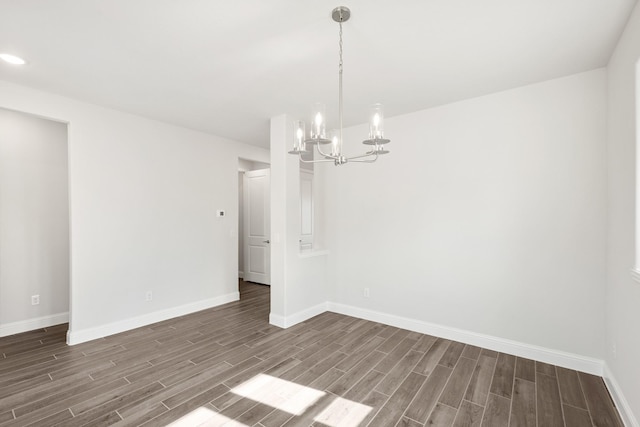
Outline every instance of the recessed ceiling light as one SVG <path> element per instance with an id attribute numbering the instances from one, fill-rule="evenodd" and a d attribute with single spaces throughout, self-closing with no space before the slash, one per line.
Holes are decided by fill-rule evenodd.
<path id="1" fill-rule="evenodd" d="M 23 65 L 27 62 L 21 58 L 14 55 L 9 54 L 5 53 L 0 53 L 0 59 L 1 59 L 11 64 L 18 65 Z"/>

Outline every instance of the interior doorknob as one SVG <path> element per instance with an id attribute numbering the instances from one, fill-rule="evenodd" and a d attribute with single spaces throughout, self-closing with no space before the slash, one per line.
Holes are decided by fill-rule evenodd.
<path id="1" fill-rule="evenodd" d="M 270 242 L 269 238 L 268 240 L 264 240 L 263 242 L 269 244 Z"/>

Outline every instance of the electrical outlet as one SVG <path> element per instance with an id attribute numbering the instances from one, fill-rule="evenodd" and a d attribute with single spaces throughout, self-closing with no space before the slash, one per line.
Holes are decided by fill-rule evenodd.
<path id="1" fill-rule="evenodd" d="M 31 304 L 34 305 L 39 305 L 40 301 L 40 299 L 39 295 L 32 295 L 31 298 Z"/>
<path id="2" fill-rule="evenodd" d="M 370 296 L 370 289 L 368 288 L 364 288 L 363 291 L 363 295 L 365 298 L 369 298 Z"/>
<path id="3" fill-rule="evenodd" d="M 148 303 L 149 302 L 153 300 L 153 296 L 152 291 L 147 291 L 146 294 L 145 299 Z"/>

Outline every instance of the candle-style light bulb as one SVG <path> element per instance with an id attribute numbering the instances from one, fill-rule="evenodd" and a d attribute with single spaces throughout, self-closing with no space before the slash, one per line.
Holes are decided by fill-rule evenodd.
<path id="1" fill-rule="evenodd" d="M 314 106 L 312 121 L 312 125 L 311 136 L 310 134 L 311 139 L 322 139 L 326 138 L 325 120 L 324 120 L 326 108 L 324 104 L 318 103 Z"/>
<path id="2" fill-rule="evenodd" d="M 338 155 L 339 137 L 336 130 L 334 133 L 332 139 L 332 149 L 331 154 L 334 156 Z"/>
<path id="3" fill-rule="evenodd" d="M 383 139 L 383 118 L 384 120 L 383 108 L 381 104 L 374 104 L 371 108 L 369 139 Z"/>
<path id="4" fill-rule="evenodd" d="M 301 149 L 302 147 L 302 143 L 303 133 L 301 129 L 299 127 L 296 134 L 297 140 L 297 145 L 298 149 Z"/>
<path id="5" fill-rule="evenodd" d="M 294 122 L 294 152 L 299 152 L 305 150 L 305 145 L 304 141 L 305 135 L 305 125 L 304 121 L 299 120 Z"/>

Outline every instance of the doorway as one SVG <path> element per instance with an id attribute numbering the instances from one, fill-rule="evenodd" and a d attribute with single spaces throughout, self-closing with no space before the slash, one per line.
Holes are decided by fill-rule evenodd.
<path id="1" fill-rule="evenodd" d="M 270 285 L 270 243 L 269 230 L 270 222 L 269 218 L 270 212 L 269 182 L 270 164 L 240 158 L 238 162 L 238 273 L 239 279 L 266 285 Z M 249 211 L 253 212 L 253 218 L 250 217 Z"/>
<path id="2" fill-rule="evenodd" d="M 0 108 L 0 337 L 65 323 L 69 322 L 70 300 L 68 142 L 67 124 L 34 116 L 24 113 Z"/>

